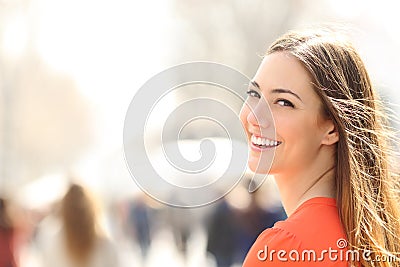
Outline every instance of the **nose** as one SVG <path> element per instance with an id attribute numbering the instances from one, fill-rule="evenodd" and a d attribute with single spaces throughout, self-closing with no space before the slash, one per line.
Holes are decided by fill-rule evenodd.
<path id="1" fill-rule="evenodd" d="M 257 104 L 257 105 L 253 107 L 249 106 L 250 111 L 249 112 L 247 116 L 247 122 L 252 125 L 256 127 L 261 127 L 259 128 L 265 129 L 271 126 L 272 122 L 272 115 L 269 107 L 266 101 L 262 100 L 260 100 Z"/>

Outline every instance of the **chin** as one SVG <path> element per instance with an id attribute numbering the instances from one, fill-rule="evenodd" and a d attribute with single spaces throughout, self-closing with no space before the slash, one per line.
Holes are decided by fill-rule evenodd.
<path id="1" fill-rule="evenodd" d="M 272 165 L 268 164 L 259 164 L 260 162 L 259 160 L 255 160 L 253 161 L 249 161 L 248 164 L 249 169 L 253 172 L 259 174 L 265 174 L 272 175 L 277 173 L 277 169 L 272 162 Z"/>
<path id="2" fill-rule="evenodd" d="M 257 174 L 269 174 L 270 172 L 270 168 L 267 168 L 262 166 L 258 166 L 258 165 L 253 163 L 249 163 L 248 166 L 251 171 Z"/>

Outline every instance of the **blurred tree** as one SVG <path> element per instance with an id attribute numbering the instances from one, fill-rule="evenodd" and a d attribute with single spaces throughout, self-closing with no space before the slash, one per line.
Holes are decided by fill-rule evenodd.
<path id="1" fill-rule="evenodd" d="M 36 30 L 36 17 L 30 0 L 4 2 L 0 7 L 0 104 L 0 131 L 1 135 L 0 144 L 1 155 L 0 160 L 0 189 L 14 187 L 53 170 L 67 170 L 90 143 L 91 136 L 90 113 L 90 107 L 78 92 L 73 80 L 65 75 L 53 71 L 38 57 L 35 46 Z"/>
<path id="2" fill-rule="evenodd" d="M 180 26 L 174 33 L 175 45 L 171 54 L 176 61 L 180 62 L 190 60 L 203 60 L 214 61 L 235 67 L 247 75 L 252 75 L 260 63 L 260 56 L 264 54 L 268 44 L 280 34 L 293 26 L 301 1 L 288 0 L 282 1 L 274 1 L 256 0 L 249 2 L 234 0 L 210 1 L 212 0 L 199 1 L 189 0 L 191 1 L 173 0 L 173 11 Z"/>
<path id="3" fill-rule="evenodd" d="M 30 179 L 35 178 L 53 169 L 68 169 L 90 143 L 90 132 L 93 125 L 90 124 L 90 108 L 88 104 L 77 91 L 73 81 L 69 78 L 60 74 L 52 72 L 37 58 L 33 56 L 27 56 L 17 68 L 7 69 L 7 64 L 3 69 L 2 89 L 7 90 L 6 109 L 2 114 L 2 120 L 7 123 L 0 124 L 0 132 L 9 133 L 7 138 L 3 138 L 2 147 L 8 150 L 3 152 L 3 161 L 7 165 L 1 165 L 8 170 L 3 172 L 4 178 L 10 181 L 4 181 L 3 185 L 15 185 Z M 7 89 L 4 88 L 4 83 L 7 83 Z"/>
<path id="4" fill-rule="evenodd" d="M 90 107 L 78 92 L 74 83 L 70 78 L 60 74 L 52 72 L 38 59 L 30 56 L 20 68 L 14 84 L 15 97 L 12 115 L 14 123 L 14 147 L 17 158 L 17 162 L 26 168 L 26 174 L 39 175 L 48 168 L 68 168 L 88 146 L 91 138 L 90 132 L 93 127 L 90 123 Z"/>
<path id="5" fill-rule="evenodd" d="M 169 54 L 174 64 L 191 61 L 213 61 L 233 67 L 249 77 L 253 75 L 260 62 L 268 44 L 281 33 L 292 27 L 294 22 L 293 18 L 298 6 L 298 1 L 291 0 L 281 1 L 273 1 L 255 0 L 250 3 L 238 0 L 232 0 L 213 1 L 209 0 L 201 1 L 193 1 L 172 0 L 171 4 L 175 22 L 173 27 L 170 31 L 174 41 Z M 219 92 L 209 85 L 201 87 L 197 85 L 194 91 L 185 86 L 185 90 L 176 94 L 178 104 L 188 98 L 202 97 L 206 95 L 215 97 L 230 105 L 237 106 L 229 97 L 229 92 Z M 201 138 L 208 136 L 226 137 L 213 127 L 204 127 L 204 122 L 200 122 L 195 126 L 187 129 L 180 137 L 185 138 Z M 215 106 L 211 112 L 221 115 L 225 112 L 221 103 L 221 108 Z M 192 104 L 193 110 L 202 111 L 205 107 L 201 104 Z M 239 103 L 238 112 L 243 103 Z M 177 138 L 172 135 L 171 139 Z M 246 89 L 244 84 L 243 92 Z"/>

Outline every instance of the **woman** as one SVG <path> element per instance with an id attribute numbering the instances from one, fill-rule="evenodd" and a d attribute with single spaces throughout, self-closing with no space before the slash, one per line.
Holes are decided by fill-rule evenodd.
<path id="1" fill-rule="evenodd" d="M 16 261 L 14 244 L 15 238 L 15 229 L 13 225 L 12 220 L 8 214 L 7 205 L 6 199 L 0 198 L 0 267 L 13 267 L 17 266 Z"/>
<path id="2" fill-rule="evenodd" d="M 54 238 L 53 236 L 44 251 L 44 266 L 75 267 L 101 267 L 118 266 L 115 250 L 107 238 L 99 234 L 98 224 L 98 220 L 94 203 L 89 196 L 87 191 L 81 185 L 72 184 L 61 202 L 61 230 Z"/>
<path id="3" fill-rule="evenodd" d="M 388 146 L 397 140 L 390 137 L 386 119 L 363 63 L 354 48 L 335 32 L 321 29 L 287 33 L 275 41 L 268 50 L 248 90 L 248 99 L 242 109 L 240 117 L 248 135 L 250 151 L 248 165 L 256 173 L 271 173 L 276 180 L 288 218 L 263 232 L 249 251 L 243 266 L 346 266 L 350 263 L 354 266 L 400 266 L 400 245 L 399 200 L 395 190 L 399 175 L 390 161 L 394 153 Z M 274 157 L 271 166 L 269 160 Z"/>

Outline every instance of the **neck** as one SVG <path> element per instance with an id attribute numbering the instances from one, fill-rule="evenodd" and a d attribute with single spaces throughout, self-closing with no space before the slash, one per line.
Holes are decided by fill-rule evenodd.
<path id="1" fill-rule="evenodd" d="M 288 216 L 290 216 L 301 204 L 310 199 L 316 197 L 324 197 L 335 198 L 335 190 L 334 167 L 330 166 L 325 166 L 325 168 L 319 168 L 309 171 L 305 170 L 301 173 L 297 171 L 295 175 L 293 173 L 279 174 L 274 175 L 277 185 L 279 189 L 283 205 Z"/>

